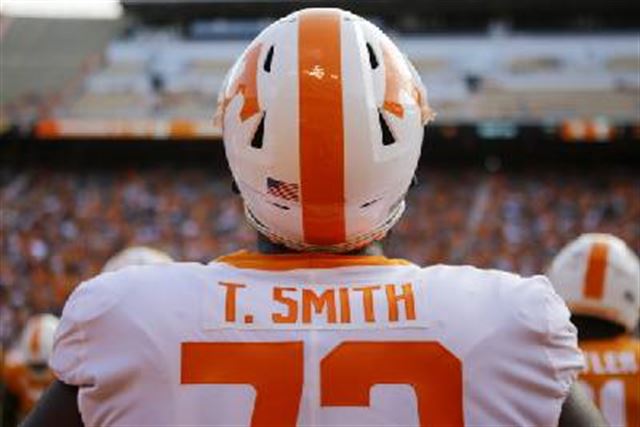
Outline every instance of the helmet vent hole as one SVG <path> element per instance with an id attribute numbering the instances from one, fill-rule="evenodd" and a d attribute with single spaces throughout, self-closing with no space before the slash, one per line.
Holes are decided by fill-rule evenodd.
<path id="1" fill-rule="evenodd" d="M 261 149 L 263 146 L 264 128 L 264 124 L 266 116 L 264 113 L 259 124 L 254 134 L 253 138 L 251 142 L 251 147 L 258 149 Z"/>
<path id="2" fill-rule="evenodd" d="M 271 67 L 273 58 L 274 50 L 274 46 L 272 45 L 267 53 L 263 67 L 264 71 L 269 73 L 271 71 Z"/>
<path id="3" fill-rule="evenodd" d="M 362 204 L 360 207 L 362 209 L 366 208 L 371 206 L 380 200 L 381 199 L 374 199 L 369 201 L 368 201 Z"/>
<path id="4" fill-rule="evenodd" d="M 287 206 L 273 202 L 272 201 L 272 205 L 282 210 L 289 210 L 291 209 Z"/>
<path id="5" fill-rule="evenodd" d="M 384 146 L 392 145 L 396 142 L 394 137 L 384 117 L 380 111 L 379 113 L 379 120 L 382 133 L 382 142 Z"/>
<path id="6" fill-rule="evenodd" d="M 376 69 L 379 65 L 379 63 L 374 51 L 372 47 L 369 43 L 366 43 L 366 45 L 368 53 L 370 65 L 372 69 Z"/>

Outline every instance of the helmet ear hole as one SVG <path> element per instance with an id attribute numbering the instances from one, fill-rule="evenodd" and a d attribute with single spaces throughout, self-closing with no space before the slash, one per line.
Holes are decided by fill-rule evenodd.
<path id="1" fill-rule="evenodd" d="M 264 129 L 264 122 L 267 114 L 263 114 L 263 115 L 251 141 L 251 147 L 258 149 L 260 149 L 263 147 Z"/>
<path id="2" fill-rule="evenodd" d="M 379 112 L 379 121 L 382 133 L 382 142 L 384 146 L 393 145 L 396 141 L 382 113 L 383 112 Z"/>

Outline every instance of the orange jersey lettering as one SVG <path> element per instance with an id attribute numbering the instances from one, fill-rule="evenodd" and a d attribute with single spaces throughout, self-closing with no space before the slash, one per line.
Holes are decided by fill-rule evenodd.
<path id="1" fill-rule="evenodd" d="M 580 379 L 585 388 L 601 411 L 611 426 L 640 426 L 640 341 L 632 337 L 624 336 L 610 340 L 584 341 L 580 345 L 584 353 L 586 365 Z"/>

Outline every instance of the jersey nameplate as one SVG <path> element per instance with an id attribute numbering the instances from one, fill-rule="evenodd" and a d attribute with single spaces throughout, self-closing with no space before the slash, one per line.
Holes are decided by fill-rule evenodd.
<path id="1" fill-rule="evenodd" d="M 407 328 L 426 327 L 425 322 L 421 319 L 420 306 L 415 302 L 424 298 L 424 286 L 416 286 L 410 282 L 405 283 L 337 285 L 314 284 L 310 285 L 276 285 L 261 283 L 239 283 L 228 281 L 221 281 L 208 287 L 207 296 L 203 309 L 204 329 L 230 328 L 235 329 L 371 329 L 395 327 Z"/>

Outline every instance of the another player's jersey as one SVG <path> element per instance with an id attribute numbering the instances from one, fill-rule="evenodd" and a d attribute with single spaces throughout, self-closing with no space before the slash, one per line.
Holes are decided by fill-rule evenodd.
<path id="1" fill-rule="evenodd" d="M 585 370 L 579 378 L 611 426 L 640 426 L 640 340 L 630 336 L 621 336 L 621 337 L 609 340 L 584 341 L 579 344 L 584 353 L 586 363 Z"/>
<path id="2" fill-rule="evenodd" d="M 35 372 L 28 367 L 18 351 L 14 350 L 8 353 L 4 362 L 3 373 L 3 378 L 8 392 L 12 393 L 18 400 L 20 417 L 24 416 L 33 408 L 44 391 L 51 383 L 55 379 L 51 371 L 46 367 L 41 371 Z"/>
<path id="3" fill-rule="evenodd" d="M 81 285 L 66 304 L 51 363 L 61 381 L 79 386 L 79 406 L 85 425 L 375 425 L 556 425 L 564 398 L 583 364 L 567 309 L 544 276 L 525 278 L 506 273 L 465 267 L 434 266 L 424 269 L 404 261 L 380 257 L 309 254 L 268 256 L 241 252 L 206 265 L 183 263 L 129 268 L 101 275 Z"/>

